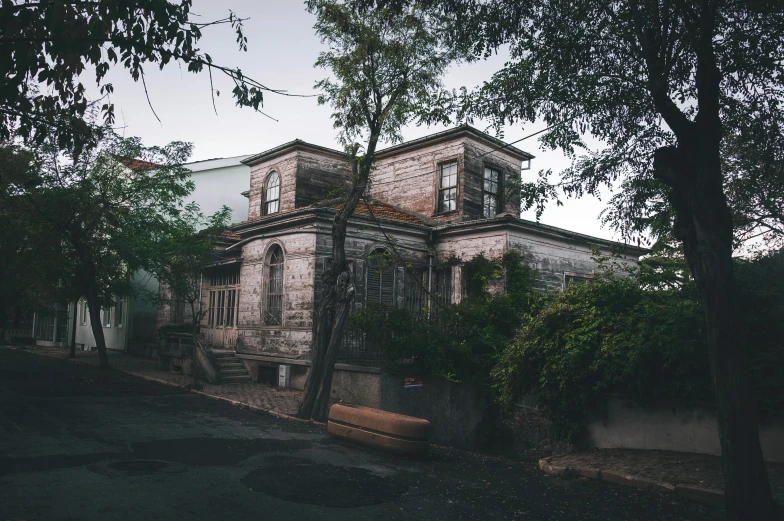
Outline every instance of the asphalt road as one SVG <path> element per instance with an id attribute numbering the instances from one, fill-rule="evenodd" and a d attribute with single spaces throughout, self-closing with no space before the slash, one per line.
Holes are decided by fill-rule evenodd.
<path id="1" fill-rule="evenodd" d="M 274 418 L 115 372 L 101 373 L 96 367 L 0 348 L 0 521 L 56 520 L 60 521 L 117 520 L 332 520 L 361 519 L 394 521 L 475 519 L 480 520 L 721 520 L 719 512 L 666 495 L 583 479 L 564 479 L 540 474 L 533 462 L 523 463 L 437 448 L 425 459 L 408 459 L 372 452 L 335 442 L 318 426 Z"/>

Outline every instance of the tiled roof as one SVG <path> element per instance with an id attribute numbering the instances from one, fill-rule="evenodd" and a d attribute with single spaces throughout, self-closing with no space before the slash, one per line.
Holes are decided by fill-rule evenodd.
<path id="1" fill-rule="evenodd" d="M 375 200 L 370 200 L 370 206 L 363 200 L 358 203 L 354 215 L 366 216 L 373 218 L 427 226 L 431 224 L 415 214 L 406 211 L 398 208 L 392 205 Z M 270 219 L 298 212 L 306 211 L 310 209 L 327 208 L 338 210 L 342 208 L 344 204 L 342 199 L 335 198 L 317 202 L 305 207 L 297 208 L 278 212 L 274 214 L 262 216 L 251 216 L 246 220 L 240 223 L 235 223 L 233 226 Z"/>
<path id="2" fill-rule="evenodd" d="M 237 241 L 241 240 L 241 236 L 235 233 L 228 230 L 224 230 L 221 234 L 222 237 L 233 240 Z"/>
<path id="3" fill-rule="evenodd" d="M 146 161 L 133 158 L 127 158 L 117 157 L 120 163 L 132 170 L 139 171 L 145 171 L 154 169 L 159 168 L 159 165 Z"/>
<path id="4" fill-rule="evenodd" d="M 358 215 L 367 216 L 372 218 L 389 220 L 413 224 L 424 225 L 428 224 L 420 217 L 389 204 L 375 200 L 361 200 L 354 211 L 354 215 Z M 343 208 L 344 204 L 341 200 L 332 199 L 315 203 L 310 207 L 330 208 L 338 210 Z"/>

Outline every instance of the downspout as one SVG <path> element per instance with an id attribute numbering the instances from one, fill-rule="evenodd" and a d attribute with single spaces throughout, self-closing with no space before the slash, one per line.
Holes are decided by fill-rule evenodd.
<path id="1" fill-rule="evenodd" d="M 202 309 L 203 287 L 203 269 L 200 274 L 199 300 L 199 306 L 198 308 L 199 318 L 198 325 L 200 329 L 200 325 L 202 317 Z"/>
<path id="2" fill-rule="evenodd" d="M 430 231 L 429 229 L 428 252 L 429 263 L 428 268 L 428 285 L 427 289 L 428 315 L 428 323 L 431 317 L 432 297 L 432 288 L 433 266 L 433 260 L 435 252 L 432 244 L 433 238 L 433 234 L 432 229 Z"/>

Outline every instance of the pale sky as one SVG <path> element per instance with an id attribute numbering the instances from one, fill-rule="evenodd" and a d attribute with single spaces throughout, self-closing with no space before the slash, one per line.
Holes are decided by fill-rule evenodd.
<path id="1" fill-rule="evenodd" d="M 192 142 L 195 146 L 193 160 L 257 153 L 297 138 L 320 145 L 339 149 L 328 106 L 318 106 L 315 98 L 297 98 L 266 94 L 263 111 L 279 121 L 274 121 L 248 108 L 236 108 L 231 93 L 233 83 L 222 75 L 213 73 L 214 85 L 221 95 L 215 99 L 217 115 L 213 109 L 207 71 L 197 75 L 170 63 L 163 71 L 146 68 L 146 81 L 152 105 L 160 119 L 160 124 L 148 105 L 142 85 L 133 81 L 124 69 L 118 67 L 108 73 L 108 80 L 116 88 L 111 100 L 115 103 L 118 126 L 124 126 L 126 136 L 140 136 L 147 145 L 162 145 L 175 140 Z M 229 9 L 248 20 L 244 22 L 249 52 L 239 52 L 230 26 L 218 26 L 205 29 L 199 48 L 211 55 L 214 62 L 231 67 L 240 67 L 244 74 L 270 87 L 300 94 L 315 94 L 314 84 L 328 73 L 312 66 L 323 46 L 313 31 L 314 18 L 299 1 L 239 0 L 195 0 L 193 10 L 204 22 L 226 17 Z M 579 200 L 563 198 L 564 206 L 549 205 L 540 222 L 595 236 L 618 240 L 611 230 L 600 226 L 599 215 L 606 203 L 587 196 Z M 445 80 L 449 88 L 474 87 L 490 77 L 504 62 L 504 56 L 497 56 L 490 60 L 469 66 L 460 65 L 450 71 Z M 542 151 L 535 137 L 515 145 L 536 156 L 527 175 L 534 177 L 540 169 L 552 169 L 557 172 L 570 164 L 560 151 Z M 511 142 L 544 128 L 542 124 L 506 127 L 504 141 Z M 443 130 L 439 127 L 419 127 L 411 125 L 403 130 L 403 137 L 408 140 Z M 483 122 L 473 122 L 478 129 L 485 130 Z M 535 219 L 531 211 L 524 218 Z"/>

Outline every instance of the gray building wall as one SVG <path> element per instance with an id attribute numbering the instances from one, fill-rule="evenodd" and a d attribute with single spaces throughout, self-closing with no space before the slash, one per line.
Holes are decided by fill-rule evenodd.
<path id="1" fill-rule="evenodd" d="M 248 219 L 248 199 L 241 194 L 250 188 L 250 167 L 239 162 L 249 156 L 236 156 L 238 157 L 214 159 L 190 163 L 184 165 L 192 171 L 191 179 L 195 185 L 194 190 L 190 196 L 190 200 L 199 204 L 202 212 L 207 216 L 219 211 L 224 205 L 232 209 L 231 222 L 240 222 Z"/>

